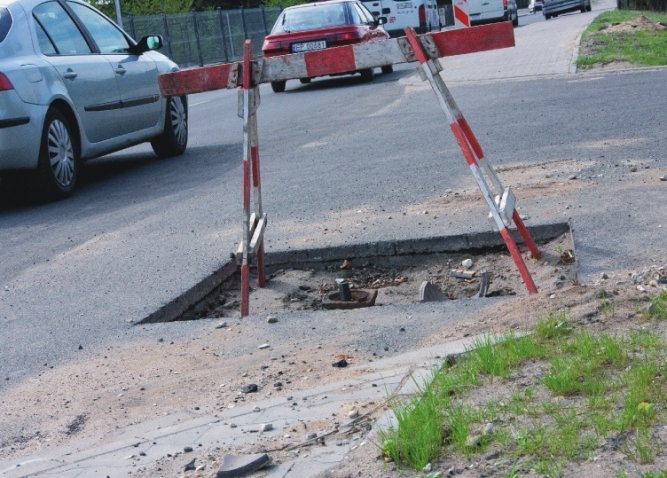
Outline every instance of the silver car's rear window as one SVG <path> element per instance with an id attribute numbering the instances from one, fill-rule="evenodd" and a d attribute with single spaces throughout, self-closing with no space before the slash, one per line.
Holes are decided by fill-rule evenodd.
<path id="1" fill-rule="evenodd" d="M 7 8 L 0 8 L 0 42 L 4 41 L 7 35 L 12 24 L 12 19 L 9 12 Z"/>

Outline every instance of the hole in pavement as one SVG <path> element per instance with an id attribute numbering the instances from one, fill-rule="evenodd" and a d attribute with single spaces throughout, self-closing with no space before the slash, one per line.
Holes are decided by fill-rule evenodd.
<path id="1" fill-rule="evenodd" d="M 289 312 L 368 307 L 528 294 L 510 254 L 497 233 L 475 235 L 453 236 L 394 242 L 378 243 L 266 254 L 266 288 L 257 287 L 256 275 L 251 274 L 250 315 L 258 316 Z M 190 291 L 191 297 L 182 296 L 170 304 L 173 310 L 161 310 L 141 322 L 205 319 L 240 316 L 240 271 L 231 261 L 214 277 Z M 525 247 L 521 247 L 522 255 L 540 292 L 548 292 L 576 282 L 576 260 L 571 232 L 567 223 L 531 228 L 531 232 L 539 247 L 542 258 L 533 260 Z"/>

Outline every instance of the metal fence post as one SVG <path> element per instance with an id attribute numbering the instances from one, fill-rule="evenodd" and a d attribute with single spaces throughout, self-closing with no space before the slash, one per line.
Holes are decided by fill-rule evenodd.
<path id="1" fill-rule="evenodd" d="M 193 20 L 193 25 L 195 36 L 199 66 L 203 66 L 204 65 L 200 39 L 199 35 L 197 19 L 197 12 L 191 12 Z"/>
<path id="2" fill-rule="evenodd" d="M 164 12 L 160 15 L 162 16 L 164 33 L 166 38 L 166 45 L 167 55 L 169 58 L 173 58 L 172 44 L 167 15 Z"/>
<path id="3" fill-rule="evenodd" d="M 226 17 L 228 30 L 229 38 L 229 43 L 231 51 L 231 55 L 232 59 L 236 58 L 235 49 L 234 51 L 233 36 L 231 26 L 229 18 L 229 13 L 226 13 Z"/>
<path id="4" fill-rule="evenodd" d="M 244 39 L 248 39 L 249 38 L 248 34 L 247 29 L 245 14 L 245 8 L 243 7 L 241 7 L 241 13 L 242 23 L 244 35 Z"/>
<path id="5" fill-rule="evenodd" d="M 261 12 L 261 18 L 264 30 L 265 35 L 268 35 L 268 30 L 267 25 L 265 12 L 265 8 L 263 6 L 260 8 Z"/>
<path id="6" fill-rule="evenodd" d="M 222 16 L 222 10 L 221 8 L 217 8 L 218 21 L 219 21 L 220 28 L 222 39 L 222 43 L 223 51 L 225 59 L 225 63 L 229 63 L 229 59 L 228 48 L 225 39 L 225 27 Z"/>
<path id="7" fill-rule="evenodd" d="M 132 13 L 128 14 L 128 24 L 131 36 L 136 39 L 136 34 L 134 20 L 134 16 Z"/>

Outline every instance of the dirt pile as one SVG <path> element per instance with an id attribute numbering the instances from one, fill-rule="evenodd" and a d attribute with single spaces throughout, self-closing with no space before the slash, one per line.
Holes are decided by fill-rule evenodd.
<path id="1" fill-rule="evenodd" d="M 667 25 L 660 22 L 654 22 L 642 14 L 634 19 L 618 23 L 606 24 L 599 30 L 608 34 L 620 32 L 653 31 L 660 31 L 667 30 Z"/>

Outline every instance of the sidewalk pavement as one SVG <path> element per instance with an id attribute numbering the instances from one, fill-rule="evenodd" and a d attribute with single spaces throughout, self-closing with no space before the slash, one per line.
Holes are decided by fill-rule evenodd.
<path id="1" fill-rule="evenodd" d="M 290 454 L 288 458 L 266 469 L 261 476 L 274 477 L 303 477 L 314 476 L 339 463 L 350 450 L 359 446 L 373 447 L 365 430 L 356 428 L 362 421 L 375 418 L 389 397 L 414 394 L 417 386 L 427 380 L 435 367 L 441 364 L 445 357 L 462 353 L 475 342 L 475 336 L 462 340 L 422 349 L 350 368 L 351 373 L 361 372 L 351 379 L 311 389 L 295 397 L 269 399 L 250 405 L 227 409 L 218 416 L 183 413 L 171 415 L 130 427 L 94 440 L 86 440 L 43 454 L 0 464 L 0 476 L 7 478 L 34 476 L 69 478 L 100 476 L 113 478 L 137 475 L 140 470 L 153 467 L 158 459 L 168 456 L 177 456 L 181 467 L 194 458 L 200 458 L 197 452 L 201 449 L 207 452 L 216 447 L 238 447 L 256 442 L 261 435 L 279 439 L 294 422 L 328 419 L 332 421 L 331 435 L 328 440 L 313 438 L 306 454 Z M 339 414 L 343 404 L 374 402 L 375 408 L 356 417 L 342 417 L 336 431 L 331 414 Z M 384 428 L 392 422 L 392 412 L 384 412 L 378 423 Z M 294 436 L 290 439 L 298 445 L 307 440 L 304 432 L 303 437 Z M 206 476 L 214 476 L 215 470 L 206 469 Z M 271 424 L 271 430 L 261 431 L 264 424 Z"/>

